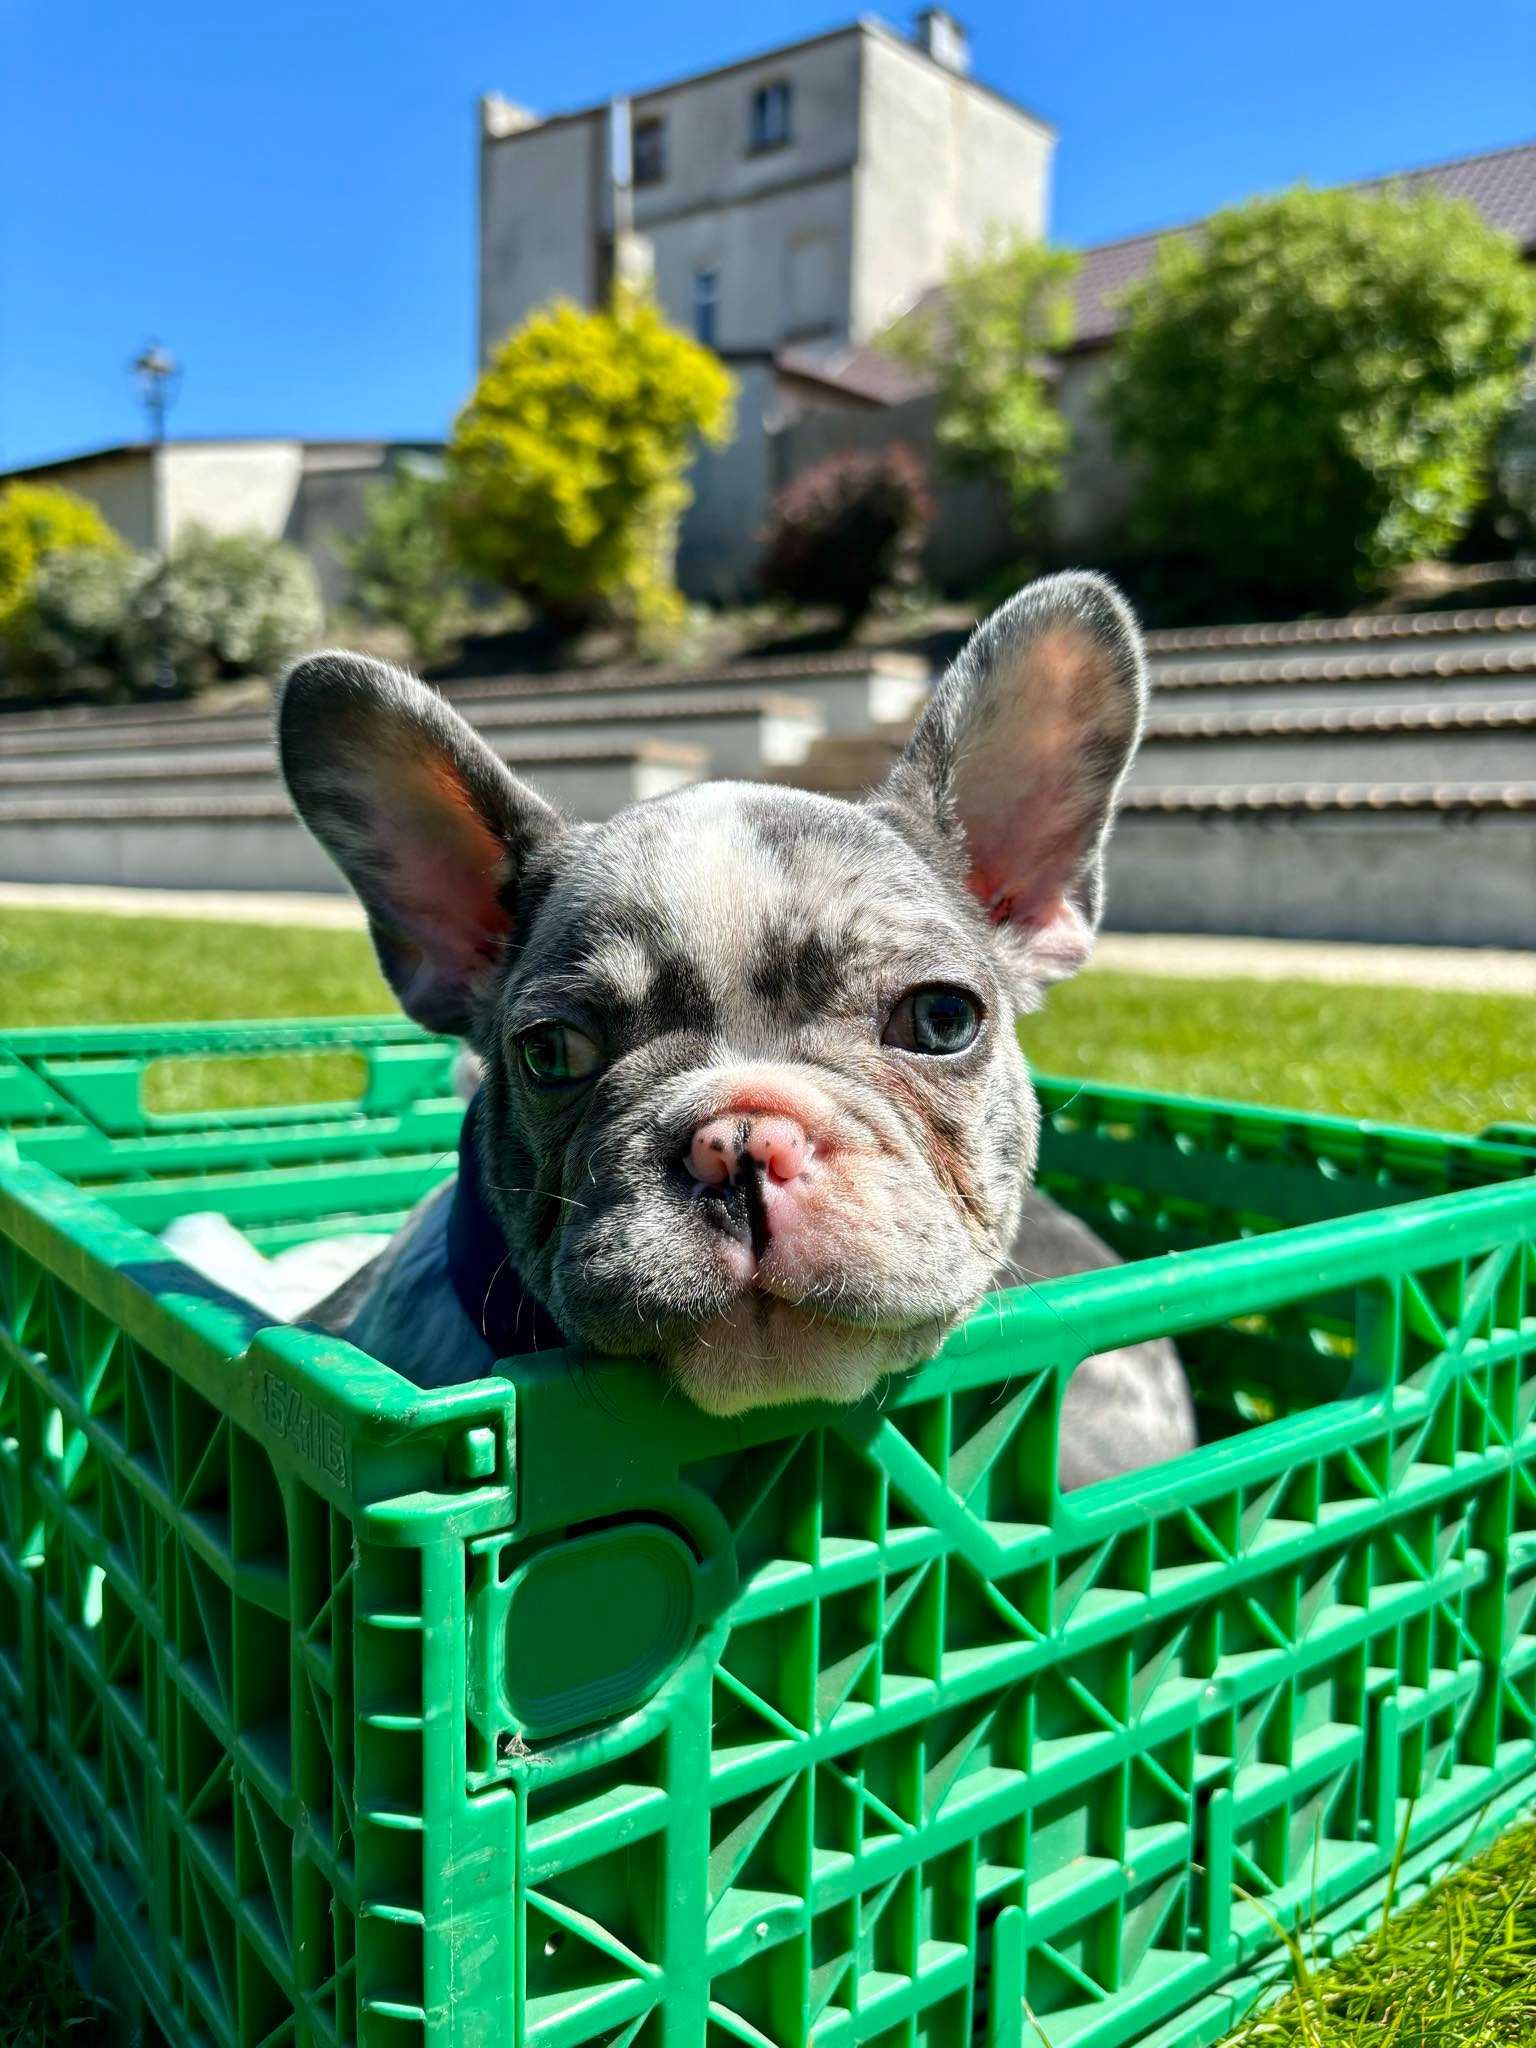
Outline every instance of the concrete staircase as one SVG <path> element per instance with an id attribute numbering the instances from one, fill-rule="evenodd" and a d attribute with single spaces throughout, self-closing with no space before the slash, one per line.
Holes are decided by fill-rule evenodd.
<path id="1" fill-rule="evenodd" d="M 1129 929 L 1536 946 L 1536 606 L 1148 634 L 1153 693 L 1144 745 L 1129 782 L 1110 856 L 1109 920 Z M 855 735 L 829 735 L 812 747 L 804 763 L 776 777 L 854 796 L 882 779 L 911 729 L 910 715 Z"/>
<path id="2" fill-rule="evenodd" d="M 218 888 L 333 888 L 340 879 L 297 826 L 275 771 L 269 711 L 246 707 L 223 712 L 142 705 L 0 717 L 0 879 Z M 852 654 L 740 663 L 712 670 L 621 670 L 479 679 L 448 685 L 447 693 L 510 764 L 574 817 L 598 820 L 631 803 L 710 777 L 742 778 L 795 769 L 822 737 L 910 713 L 927 693 L 928 667 L 911 657 Z"/>

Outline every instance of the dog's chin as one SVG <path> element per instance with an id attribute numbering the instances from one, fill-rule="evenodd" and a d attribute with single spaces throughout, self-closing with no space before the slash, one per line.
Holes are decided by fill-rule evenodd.
<path id="1" fill-rule="evenodd" d="M 864 1398 L 889 1374 L 905 1371 L 937 1351 L 952 1322 L 938 1319 L 908 1329 L 888 1330 L 856 1325 L 782 1298 L 750 1291 L 667 1349 L 667 1363 L 679 1387 L 698 1408 L 714 1416 L 735 1416 L 757 1409 L 815 1400 L 847 1406 Z"/>

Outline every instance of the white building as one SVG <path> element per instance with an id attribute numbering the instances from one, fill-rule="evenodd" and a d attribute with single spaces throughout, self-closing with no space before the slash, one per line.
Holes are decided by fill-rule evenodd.
<path id="1" fill-rule="evenodd" d="M 1 472 L 0 484 L 14 480 L 59 485 L 95 504 L 109 523 L 132 548 L 164 552 L 191 526 L 223 534 L 252 531 L 291 543 L 310 556 L 328 601 L 343 594 L 349 577 L 333 547 L 336 537 L 355 534 L 361 525 L 367 488 L 404 462 L 440 463 L 440 444 L 355 440 L 306 440 L 272 437 L 173 438 L 161 443 L 129 443 Z"/>
<path id="2" fill-rule="evenodd" d="M 949 14 L 930 8 L 910 41 L 874 18 L 615 102 L 541 119 L 494 95 L 482 102 L 480 161 L 479 340 L 482 361 L 507 332 L 556 296 L 587 307 L 602 302 L 612 273 L 616 217 L 628 202 L 667 315 L 720 352 L 740 383 L 738 436 L 729 451 L 701 459 L 694 477 L 696 502 L 684 528 L 680 574 L 695 592 L 730 591 L 750 572 L 771 482 L 768 437 L 781 352 L 832 362 L 865 341 L 940 279 L 953 252 L 977 248 L 993 223 L 1033 237 L 1044 233 L 1054 130 L 971 76 L 966 38 Z M 626 196 L 614 185 L 628 119 L 634 184 Z"/>

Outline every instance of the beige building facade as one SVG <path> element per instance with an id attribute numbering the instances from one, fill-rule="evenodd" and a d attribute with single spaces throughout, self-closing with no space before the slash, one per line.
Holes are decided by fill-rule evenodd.
<path id="1" fill-rule="evenodd" d="M 601 302 L 612 273 L 616 237 L 633 228 L 669 318 L 720 352 L 739 380 L 738 435 L 731 449 L 700 459 L 678 565 L 685 586 L 702 595 L 732 594 L 749 579 L 775 471 L 770 444 L 785 406 L 777 359 L 785 349 L 831 355 L 866 342 L 939 280 L 952 253 L 978 248 L 994 225 L 1035 238 L 1046 226 L 1054 130 L 971 76 L 966 38 L 951 16 L 936 8 L 920 15 L 911 39 L 872 19 L 641 94 L 542 119 L 494 95 L 481 105 L 478 330 L 482 361 L 505 334 L 556 296 L 588 306 Z"/>

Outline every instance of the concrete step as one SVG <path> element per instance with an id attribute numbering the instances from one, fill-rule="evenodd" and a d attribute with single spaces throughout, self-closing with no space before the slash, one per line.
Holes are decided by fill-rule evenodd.
<path id="1" fill-rule="evenodd" d="M 87 755 L 120 750 L 158 750 L 182 747 L 211 748 L 232 743 L 270 741 L 274 724 L 271 713 L 266 710 L 214 715 L 183 715 L 171 709 L 154 715 L 139 706 L 131 718 L 109 718 L 105 710 L 96 716 L 34 722 L 0 717 L 0 761 L 20 758 Z"/>
<path id="2" fill-rule="evenodd" d="M 680 704 L 731 697 L 740 692 L 800 698 L 822 706 L 828 731 L 858 731 L 872 722 L 902 716 L 925 699 L 933 672 L 919 655 L 853 649 L 844 653 L 781 655 L 705 668 L 596 668 L 503 676 L 472 676 L 439 684 L 443 694 L 472 717 L 476 710 L 514 700 L 531 705 L 591 705 L 596 709 L 623 709 L 639 696 L 655 696 Z M 234 711 L 200 711 L 176 701 L 173 705 L 67 705 L 56 711 L 0 711 L 0 754 L 71 751 L 105 733 L 162 745 L 203 745 L 220 737 L 252 739 L 270 731 L 270 708 L 245 705 Z"/>
<path id="3" fill-rule="evenodd" d="M 511 704 L 553 708 L 575 704 L 610 712 L 623 712 L 639 698 L 681 704 L 722 701 L 736 693 L 789 695 L 818 709 L 828 734 L 860 733 L 873 724 L 911 715 L 926 698 L 932 675 L 927 663 L 915 657 L 893 654 L 758 659 L 709 670 L 594 672 L 550 676 L 522 675 L 446 684 L 444 694 L 475 723 Z"/>
<path id="4" fill-rule="evenodd" d="M 105 759 L 84 771 L 79 764 L 11 762 L 0 773 L 0 821 L 21 825 L 73 817 L 84 833 L 96 818 L 183 816 L 198 811 L 215 818 L 226 803 L 285 804 L 270 745 L 152 761 L 146 767 L 130 760 Z M 557 805 L 580 819 L 599 820 L 628 804 L 677 789 L 706 776 L 710 761 L 702 748 L 646 738 L 626 743 L 531 742 L 497 747 L 505 759 Z M 29 878 L 0 868 L 11 879 Z"/>
<path id="5" fill-rule="evenodd" d="M 1129 792 L 1109 845 L 1106 898 L 1109 927 L 1129 931 L 1202 932 L 1363 941 L 1531 948 L 1536 945 L 1536 780 L 1521 783 L 1403 784 L 1325 788 L 1304 784 L 1268 784 L 1226 789 L 1191 788 Z"/>
<path id="6" fill-rule="evenodd" d="M 655 739 L 703 748 L 713 778 L 754 777 L 765 767 L 799 763 L 826 732 L 825 713 L 817 701 L 795 694 L 743 689 L 720 692 L 640 693 L 594 704 L 575 697 L 563 698 L 459 701 L 458 707 L 497 748 L 607 741 L 621 745 Z"/>
<path id="7" fill-rule="evenodd" d="M 815 742 L 801 763 L 765 772 L 763 779 L 850 798 L 864 794 L 885 779 L 911 732 L 915 719 L 911 717 L 886 722 L 858 734 L 830 735 Z"/>
<path id="8" fill-rule="evenodd" d="M 799 762 L 824 731 L 823 713 L 812 703 L 783 694 L 745 691 L 682 701 L 636 694 L 614 710 L 573 702 L 552 704 L 504 703 L 467 707 L 472 722 L 509 759 L 571 745 L 628 748 L 650 740 L 703 748 L 709 774 L 718 777 L 754 777 L 763 766 Z M 0 753 L 0 788 L 11 783 L 77 780 L 163 772 L 169 775 L 215 771 L 223 761 L 238 767 L 273 758 L 269 721 L 235 721 L 211 734 L 205 722 L 164 744 L 164 735 L 138 727 L 92 736 L 89 748 L 82 741 Z"/>
<path id="9" fill-rule="evenodd" d="M 1148 653 L 1155 667 L 1176 661 L 1180 666 L 1217 665 L 1256 655 L 1320 654 L 1414 649 L 1436 653 L 1522 648 L 1536 651 L 1536 605 L 1450 611 L 1309 619 L 1230 627 L 1156 629 L 1145 634 Z"/>
<path id="10" fill-rule="evenodd" d="M 1360 709 L 1354 707 L 1181 713 L 1155 708 L 1130 779 L 1131 788 L 1282 784 L 1426 783 L 1536 780 L 1536 697 L 1521 701 Z"/>
<path id="11" fill-rule="evenodd" d="M 585 711 L 631 713 L 639 701 L 714 710 L 742 699 L 791 698 L 820 710 L 827 731 L 858 731 L 875 722 L 907 714 L 925 699 L 931 678 L 928 663 L 914 656 L 855 651 L 850 654 L 784 657 L 689 669 L 588 670 L 467 679 L 443 685 L 443 693 L 473 721 L 514 706 L 581 716 Z M 230 712 L 193 711 L 184 704 L 139 706 L 67 707 L 58 711 L 0 714 L 0 757 L 37 753 L 72 753 L 101 746 L 196 747 L 269 737 L 273 718 L 269 708 L 245 706 Z"/>
<path id="12" fill-rule="evenodd" d="M 1289 812 L 1423 813 L 1442 817 L 1473 814 L 1536 815 L 1536 780 L 1515 781 L 1334 783 L 1311 781 L 1228 785 L 1170 785 L 1154 790 L 1127 790 L 1119 806 L 1122 814 L 1276 815 Z"/>
<path id="13" fill-rule="evenodd" d="M 1509 647 L 1483 650 L 1374 649 L 1361 653 L 1257 655 L 1216 663 L 1165 663 L 1152 666 L 1153 706 L 1218 711 L 1287 707 L 1299 709 L 1333 706 L 1396 706 L 1525 699 L 1536 695 L 1536 648 Z"/>

